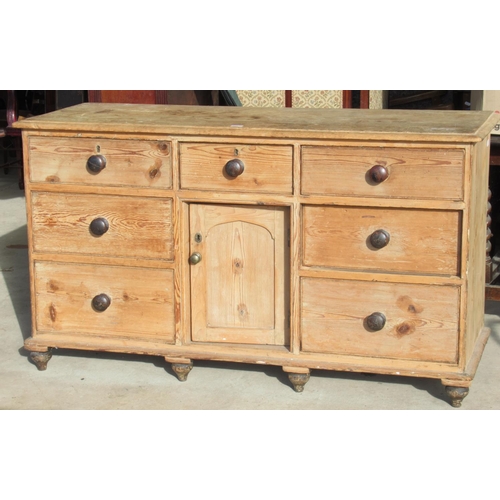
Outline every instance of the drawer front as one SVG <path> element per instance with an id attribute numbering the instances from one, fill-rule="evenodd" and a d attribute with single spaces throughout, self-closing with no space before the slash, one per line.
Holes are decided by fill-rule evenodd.
<path id="1" fill-rule="evenodd" d="M 292 194 L 292 166 L 293 150 L 291 146 L 232 145 L 218 144 L 191 144 L 185 143 L 180 145 L 180 181 L 182 189 L 211 190 L 219 189 L 246 192 L 277 193 Z M 240 174 L 240 167 L 226 168 L 227 163 L 233 160 L 239 160 L 243 166 L 243 170 Z"/>
<path id="2" fill-rule="evenodd" d="M 459 287 L 367 282 L 303 278 L 301 284 L 301 310 L 302 350 L 308 352 L 329 353 L 400 359 L 457 363 L 458 350 Z M 385 322 L 380 315 L 385 317 Z"/>
<path id="3" fill-rule="evenodd" d="M 171 146 L 168 141 L 125 140 L 47 137 L 29 137 L 29 153 L 30 179 L 34 182 L 71 183 L 95 185 L 151 187 L 169 189 L 172 185 Z M 102 170 L 93 172 L 88 165 L 89 157 L 102 156 L 105 160 L 105 166 Z M 97 158 L 94 170 L 99 169 L 101 158 Z"/>
<path id="4" fill-rule="evenodd" d="M 173 270 L 166 270 L 87 265 L 63 264 L 43 262 L 36 262 L 34 275 L 36 300 L 36 328 L 38 332 L 52 333 L 83 334 L 116 337 L 149 337 L 173 344 L 175 335 Z M 109 298 L 109 306 L 100 312 L 93 307 L 93 298 L 101 296 L 100 304 L 103 304 L 102 294 Z"/>
<path id="5" fill-rule="evenodd" d="M 329 206 L 303 206 L 303 265 L 312 266 L 393 272 L 408 272 L 422 274 L 457 275 L 460 267 L 459 236 L 461 232 L 461 212 L 455 211 L 345 207 Z"/>
<path id="6" fill-rule="evenodd" d="M 173 260 L 172 199 L 157 199 L 138 197 L 32 192 L 32 221 L 33 247 L 35 252 L 86 254 L 150 259 Z"/>
<path id="7" fill-rule="evenodd" d="M 302 147 L 302 169 L 301 190 L 302 194 L 406 198 L 462 200 L 464 175 L 465 153 L 464 149 L 419 149 L 385 148 L 331 147 Z"/>

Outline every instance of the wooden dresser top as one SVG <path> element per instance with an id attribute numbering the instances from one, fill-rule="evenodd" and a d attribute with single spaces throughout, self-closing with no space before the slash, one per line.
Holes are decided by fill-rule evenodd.
<path id="1" fill-rule="evenodd" d="M 478 142 L 488 135 L 500 118 L 500 114 L 487 111 L 407 110 L 320 109 L 229 107 L 85 103 L 16 122 L 13 127 L 29 130 L 81 132 L 113 132 L 138 134 L 203 135 L 213 136 L 262 137 L 293 139 L 352 139 L 375 140 L 402 140 L 444 142 Z"/>

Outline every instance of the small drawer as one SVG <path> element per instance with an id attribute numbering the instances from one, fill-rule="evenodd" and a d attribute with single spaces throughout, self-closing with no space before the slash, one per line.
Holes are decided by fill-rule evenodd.
<path id="1" fill-rule="evenodd" d="M 364 208 L 337 206 L 311 206 L 303 206 L 303 265 L 361 270 L 369 270 L 387 272 L 406 272 L 419 274 L 458 275 L 460 266 L 460 242 L 458 237 L 461 233 L 461 211 L 378 208 Z"/>
<path id="2" fill-rule="evenodd" d="M 277 193 L 292 194 L 292 166 L 293 150 L 291 146 L 238 145 L 216 144 L 182 143 L 180 147 L 180 183 L 182 189 L 211 190 L 231 190 L 245 192 Z"/>
<path id="3" fill-rule="evenodd" d="M 34 182 L 67 183 L 118 186 L 149 187 L 168 189 L 172 188 L 171 144 L 166 141 L 96 139 L 87 138 L 29 137 L 29 155 L 30 179 Z"/>
<path id="4" fill-rule="evenodd" d="M 117 337 L 145 337 L 173 344 L 175 335 L 174 306 L 174 282 L 172 270 L 166 270 L 87 265 L 64 264 L 44 262 L 35 262 L 36 326 L 37 332 L 51 333 L 82 334 Z"/>
<path id="5" fill-rule="evenodd" d="M 325 195 L 434 199 L 463 200 L 463 189 L 465 154 L 464 149 L 371 148 L 349 147 L 302 147 L 302 166 L 301 193 L 305 195 Z"/>
<path id="6" fill-rule="evenodd" d="M 83 195 L 59 193 L 32 192 L 32 223 L 33 247 L 35 252 L 68 253 L 151 259 L 173 260 L 172 199 L 97 195 Z"/>
<path id="7" fill-rule="evenodd" d="M 307 352 L 326 353 L 437 362 L 457 363 L 458 350 L 459 288 L 454 286 L 441 286 L 335 280 L 311 278 L 302 278 L 301 283 L 301 312 L 302 350 Z"/>

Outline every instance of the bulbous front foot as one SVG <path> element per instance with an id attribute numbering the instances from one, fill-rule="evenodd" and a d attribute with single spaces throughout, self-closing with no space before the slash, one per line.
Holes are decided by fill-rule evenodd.
<path id="1" fill-rule="evenodd" d="M 172 363 L 172 369 L 176 375 L 180 382 L 181 381 L 186 381 L 187 379 L 188 374 L 189 374 L 193 367 L 193 363 L 189 363 Z"/>
<path id="2" fill-rule="evenodd" d="M 44 352 L 31 351 L 29 355 L 30 359 L 31 359 L 38 369 L 39 371 L 43 371 L 46 370 L 48 361 L 52 358 L 52 353 L 50 349 L 48 351 Z"/>
<path id="3" fill-rule="evenodd" d="M 469 391 L 469 387 L 460 387 L 446 386 L 446 392 L 448 396 L 453 407 L 460 407 L 464 398 L 468 395 Z"/>
<path id="4" fill-rule="evenodd" d="M 310 377 L 310 371 L 308 368 L 290 367 L 283 367 L 283 371 L 286 372 L 294 390 L 297 392 L 303 392 L 305 384 L 309 381 Z"/>

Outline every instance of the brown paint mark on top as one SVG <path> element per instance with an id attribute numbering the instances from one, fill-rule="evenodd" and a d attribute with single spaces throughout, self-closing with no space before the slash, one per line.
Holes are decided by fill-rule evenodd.
<path id="1" fill-rule="evenodd" d="M 404 311 L 415 314 L 421 313 L 424 309 L 423 307 L 415 303 L 411 297 L 406 295 L 398 298 L 396 303 L 399 308 Z"/>
<path id="2" fill-rule="evenodd" d="M 247 308 L 245 304 L 239 304 L 237 307 L 239 317 L 242 319 L 248 316 L 248 312 Z"/>
<path id="3" fill-rule="evenodd" d="M 55 175 L 51 175 L 51 176 L 46 177 L 46 181 L 49 182 L 60 182 L 60 178 L 59 177 Z"/>
<path id="4" fill-rule="evenodd" d="M 243 263 L 241 259 L 237 258 L 236 257 L 233 261 L 233 270 L 234 274 L 242 274 L 243 272 Z"/>
<path id="5" fill-rule="evenodd" d="M 52 303 L 49 308 L 50 317 L 53 323 L 54 321 L 55 323 L 57 316 L 57 315 L 55 307 L 53 303 Z"/>
<path id="6" fill-rule="evenodd" d="M 416 329 L 415 325 L 411 322 L 403 322 L 395 327 L 396 336 L 401 337 L 414 333 Z"/>
<path id="7" fill-rule="evenodd" d="M 47 287 L 48 291 L 52 292 L 56 292 L 60 290 L 60 283 L 54 280 L 50 280 L 47 284 Z"/>
<path id="8" fill-rule="evenodd" d="M 161 177 L 161 172 L 162 162 L 160 159 L 156 159 L 154 165 L 150 167 L 147 173 L 147 177 L 148 177 L 152 180 L 156 180 Z"/>

